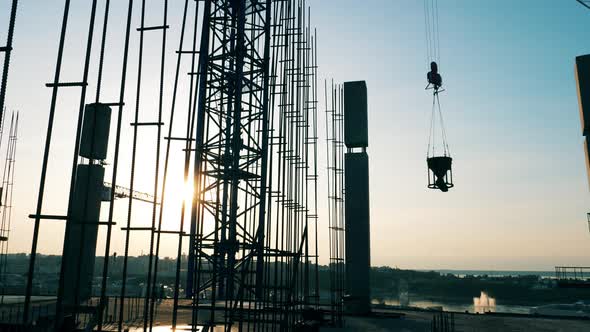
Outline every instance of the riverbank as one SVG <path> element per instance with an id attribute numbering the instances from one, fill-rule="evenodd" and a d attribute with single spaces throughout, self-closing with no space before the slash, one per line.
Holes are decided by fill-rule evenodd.
<path id="1" fill-rule="evenodd" d="M 590 321 L 577 319 L 561 319 L 524 316 L 480 315 L 453 313 L 454 326 L 456 331 L 471 331 L 486 332 L 509 331 L 560 332 L 590 331 Z M 385 315 L 358 317 L 349 316 L 345 317 L 345 326 L 341 328 L 321 328 L 320 331 L 348 332 L 357 331 L 373 332 L 392 331 L 424 332 L 431 331 L 431 325 L 435 313 L 426 311 L 375 309 L 379 313 L 385 313 Z M 403 318 L 393 318 L 386 316 L 387 312 L 404 313 Z"/>
<path id="2" fill-rule="evenodd" d="M 473 304 L 473 298 L 479 297 L 482 292 L 495 299 L 495 306 L 524 306 L 528 307 L 556 303 L 573 303 L 579 301 L 590 300 L 590 289 L 574 289 L 560 288 L 556 280 L 538 275 L 466 275 L 460 276 L 450 273 L 444 273 L 433 271 L 421 271 L 394 269 L 385 267 L 373 268 L 371 278 L 373 299 L 376 303 L 380 303 L 405 298 L 411 303 L 417 301 L 426 301 L 450 304 Z"/>

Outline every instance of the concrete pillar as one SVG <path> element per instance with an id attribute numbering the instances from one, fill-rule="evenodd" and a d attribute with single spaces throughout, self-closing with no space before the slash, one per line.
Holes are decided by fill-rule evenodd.
<path id="1" fill-rule="evenodd" d="M 366 149 L 368 145 L 367 96 L 366 82 L 362 81 L 344 82 L 344 140 L 348 151 L 345 155 L 345 259 L 346 281 L 346 296 L 345 300 L 346 310 L 351 314 L 362 315 L 370 313 L 371 309 L 370 280 L 370 212 L 368 156 Z M 355 148 L 361 148 L 361 152 L 354 152 Z"/>
<path id="2" fill-rule="evenodd" d="M 345 240 L 346 260 L 345 258 L 347 300 L 346 305 L 347 311 L 353 314 L 366 314 L 370 312 L 370 242 L 369 183 L 368 156 L 366 152 L 358 153 L 345 153 Z"/>

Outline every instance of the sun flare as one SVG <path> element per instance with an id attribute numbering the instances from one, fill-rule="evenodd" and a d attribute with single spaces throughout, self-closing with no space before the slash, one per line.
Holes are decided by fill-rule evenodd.
<path id="1" fill-rule="evenodd" d="M 190 204 L 193 198 L 194 192 L 194 185 L 190 182 L 181 182 L 179 183 L 175 183 L 172 185 L 167 186 L 166 191 L 166 199 L 167 203 L 172 204 L 180 204 L 184 201 L 186 204 Z"/>

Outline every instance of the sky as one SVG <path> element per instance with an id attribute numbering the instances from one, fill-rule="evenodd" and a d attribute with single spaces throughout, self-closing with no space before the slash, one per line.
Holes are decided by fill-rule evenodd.
<path id="1" fill-rule="evenodd" d="M 447 91 L 440 96 L 453 162 L 454 187 L 447 194 L 426 189 L 426 148 L 432 95 L 424 89 L 428 68 L 423 2 L 414 0 L 309 0 L 312 22 L 318 33 L 319 79 L 341 81 L 366 80 L 368 89 L 372 265 L 422 269 L 551 270 L 557 265 L 590 265 L 590 236 L 586 219 L 589 198 L 574 76 L 574 56 L 589 53 L 590 12 L 573 0 L 501 0 L 491 1 L 439 0 L 440 69 Z M 51 93 L 44 85 L 53 78 L 64 1 L 21 1 L 19 5 L 6 102 L 7 109 L 21 111 L 15 182 L 13 220 L 9 252 L 30 252 L 33 223 L 27 216 L 35 211 Z M 75 121 L 78 110 L 79 90 L 62 89 L 59 96 L 43 214 L 65 214 Z M 80 81 L 89 13 L 88 2 L 74 1 L 72 5 L 62 78 L 66 81 Z M 126 6 L 123 1 L 114 1 L 110 19 L 103 99 L 117 100 Z M 157 102 L 158 38 L 147 40 L 146 71 L 141 101 L 147 119 L 154 120 Z M 61 221 L 43 221 L 38 252 L 60 254 L 64 229 Z M 172 74 L 180 21 L 181 1 L 170 1 L 170 28 L 167 69 Z M 120 183 L 128 184 L 132 129 L 126 124 L 122 133 Z M 137 189 L 146 192 L 152 189 L 152 159 L 139 157 Z M 320 243 L 327 243 L 326 183 L 320 179 Z M 138 202 L 134 204 L 133 225 L 150 224 L 151 206 Z M 137 74 L 137 32 L 132 30 L 129 81 L 133 83 Z M 131 83 L 127 91 L 123 124 L 131 123 L 136 89 Z M 144 235 L 133 235 L 130 254 L 137 255 L 148 251 L 149 239 Z M 9 1 L 0 2 L 0 44 L 5 40 Z M 148 1 L 147 25 L 159 23 L 160 1 Z M 116 202 L 114 220 L 120 224 L 126 221 L 126 200 Z M 140 137 L 139 155 L 149 155 L 154 133 Z M 113 232 L 113 251 L 122 253 L 124 232 Z M 176 245 L 167 240 L 162 247 L 163 256 L 175 256 Z M 321 263 L 327 263 L 328 245 L 320 247 Z M 326 175 L 325 161 L 319 159 L 320 177 Z M 95 86 L 89 85 L 88 99 L 93 99 Z M 103 251 L 104 235 L 100 234 L 98 251 Z M 182 182 L 173 185 L 182 196 Z M 164 103 L 170 105 L 168 85 Z M 320 111 L 319 128 L 323 128 L 323 115 Z M 326 149 L 321 139 L 320 153 Z"/>

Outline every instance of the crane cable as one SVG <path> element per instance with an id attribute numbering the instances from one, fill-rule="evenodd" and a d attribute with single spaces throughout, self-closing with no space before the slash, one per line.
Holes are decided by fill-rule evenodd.
<path id="1" fill-rule="evenodd" d="M 427 51 L 427 63 L 434 62 L 440 63 L 440 40 L 439 27 L 438 0 L 424 0 L 424 10 Z M 440 134 L 442 141 L 443 156 L 450 156 L 450 151 L 448 145 L 446 131 L 439 98 L 439 91 L 435 90 L 433 94 L 433 98 L 430 124 L 427 153 L 427 157 L 434 156 L 436 155 L 436 140 L 437 132 L 436 123 L 440 121 Z"/>
<path id="2" fill-rule="evenodd" d="M 438 0 L 424 0 L 424 14 L 426 35 L 427 51 L 427 62 L 435 61 L 440 64 L 440 40 L 439 27 Z"/>
<path id="3" fill-rule="evenodd" d="M 439 126 L 440 136 L 442 140 L 442 147 L 444 156 L 450 156 L 450 150 L 448 144 L 447 136 L 439 98 L 438 93 L 435 93 L 433 99 L 431 114 L 429 134 L 427 152 L 427 157 L 436 156 L 436 152 L 437 122 L 440 122 Z"/>

